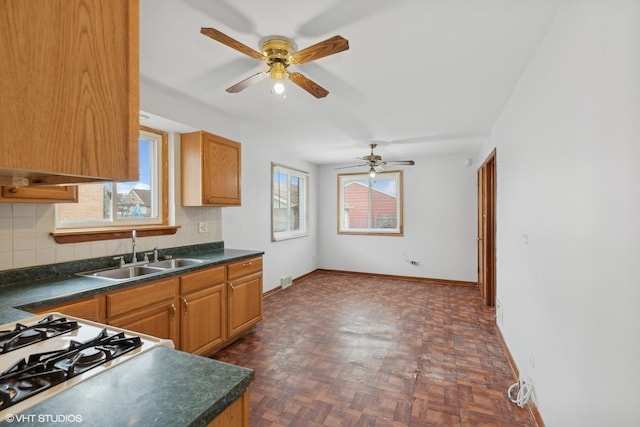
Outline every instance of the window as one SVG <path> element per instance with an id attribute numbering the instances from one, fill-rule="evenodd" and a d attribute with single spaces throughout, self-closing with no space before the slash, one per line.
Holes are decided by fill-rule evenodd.
<path id="1" fill-rule="evenodd" d="M 308 234 L 308 173 L 292 169 L 287 167 L 272 163 L 272 241 L 276 241 L 304 236 Z"/>
<path id="2" fill-rule="evenodd" d="M 339 198 L 338 233 L 345 234 L 402 235 L 403 231 L 402 216 L 402 172 L 398 171 L 377 173 L 373 178 L 366 174 L 338 174 Z"/>
<path id="3" fill-rule="evenodd" d="M 161 224 L 166 224 L 166 208 L 163 197 L 166 178 L 162 168 L 163 159 L 166 155 L 166 136 L 163 132 L 144 127 L 140 132 L 139 145 L 139 180 L 134 182 L 114 182 L 79 184 L 78 189 L 79 202 L 75 204 L 58 204 L 56 210 L 56 229 L 73 229 L 138 226 Z"/>

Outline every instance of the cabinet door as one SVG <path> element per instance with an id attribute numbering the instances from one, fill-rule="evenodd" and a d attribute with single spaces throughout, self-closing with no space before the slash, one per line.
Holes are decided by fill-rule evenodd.
<path id="1" fill-rule="evenodd" d="M 230 338 L 240 334 L 250 329 L 258 323 L 262 318 L 262 272 L 229 281 L 228 296 L 228 333 Z"/>
<path id="2" fill-rule="evenodd" d="M 181 197 L 183 206 L 236 206 L 241 204 L 240 190 L 241 186 L 240 178 L 241 166 L 241 144 L 231 140 L 202 131 L 182 134 L 180 138 L 181 156 Z"/>
<path id="3" fill-rule="evenodd" d="M 241 205 L 240 187 L 241 153 L 240 144 L 236 142 L 228 140 L 204 132 L 203 155 L 203 161 L 204 171 L 203 182 L 203 199 L 205 204 L 210 205 Z"/>
<path id="4" fill-rule="evenodd" d="M 160 280 L 150 283 L 110 293 L 106 295 L 107 324 L 158 337 L 172 339 L 176 348 L 179 344 L 179 329 L 176 304 L 178 300 L 179 280 L 176 276 L 168 279 Z"/>
<path id="5" fill-rule="evenodd" d="M 63 179 L 55 183 L 79 182 L 79 176 L 93 179 L 126 180 L 138 179 L 139 93 L 139 0 L 80 0 L 46 1 L 2 0 L 0 8 L 0 59 L 0 116 L 3 122 L 0 137 L 0 171 L 18 170 L 32 177 L 42 176 L 41 182 L 54 183 L 50 179 Z M 58 175 L 67 175 L 66 181 Z"/>
<path id="6" fill-rule="evenodd" d="M 223 343 L 226 338 L 225 311 L 226 292 L 224 282 L 204 290 L 192 293 L 181 297 L 182 310 L 181 327 L 181 350 L 191 353 L 206 355 Z"/>
<path id="7" fill-rule="evenodd" d="M 0 198 L 0 202 L 6 202 L 45 203 L 77 203 L 78 197 L 77 186 L 71 186 L 30 187 L 2 186 Z"/>
<path id="8" fill-rule="evenodd" d="M 176 320 L 176 308 L 174 303 L 170 302 L 166 302 L 152 307 L 140 310 L 132 314 L 109 320 L 107 323 L 113 326 L 161 338 L 170 339 L 174 342 L 174 347 L 179 343 L 178 338 Z"/>
<path id="9" fill-rule="evenodd" d="M 97 322 L 104 323 L 106 319 L 105 312 L 105 295 L 99 295 L 90 298 L 67 303 L 48 306 L 32 310 L 30 310 L 37 314 L 42 314 L 52 312 L 59 312 L 63 314 L 88 320 Z"/>
<path id="10" fill-rule="evenodd" d="M 208 427 L 249 427 L 249 418 L 248 391 L 247 391 L 228 407 L 206 426 Z"/>

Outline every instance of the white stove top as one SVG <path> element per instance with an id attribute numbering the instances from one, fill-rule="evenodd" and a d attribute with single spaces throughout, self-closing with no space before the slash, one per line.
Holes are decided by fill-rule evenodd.
<path id="1" fill-rule="evenodd" d="M 80 342 L 86 342 L 98 336 L 104 328 L 110 336 L 124 331 L 125 337 L 139 337 L 142 343 L 139 347 L 69 379 L 37 394 L 0 411 L 0 421 L 5 421 L 8 414 L 15 414 L 25 410 L 59 393 L 112 367 L 125 362 L 138 355 L 155 347 L 160 346 L 175 348 L 172 341 L 93 322 L 58 313 L 47 313 L 0 326 L 0 331 L 13 330 L 19 324 L 26 326 L 32 326 L 51 314 L 56 318 L 63 317 L 70 321 L 76 321 L 80 327 L 74 330 L 0 355 L 0 374 L 11 368 L 14 364 L 22 359 L 28 360 L 30 354 L 41 353 L 69 348 L 71 341 Z"/>

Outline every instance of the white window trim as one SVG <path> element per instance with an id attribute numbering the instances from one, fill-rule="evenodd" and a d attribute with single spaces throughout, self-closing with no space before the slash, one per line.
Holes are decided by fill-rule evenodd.
<path id="1" fill-rule="evenodd" d="M 386 171 L 378 173 L 377 176 L 388 174 L 393 174 L 398 176 L 398 191 L 396 207 L 397 223 L 395 228 L 376 228 L 372 227 L 366 228 L 349 228 L 347 223 L 348 221 L 348 216 L 344 206 L 344 187 L 347 177 L 350 181 L 354 181 L 360 178 L 364 179 L 368 179 L 368 191 L 370 196 L 372 190 L 371 181 L 372 179 L 368 173 L 356 173 L 338 174 L 338 214 L 337 216 L 338 222 L 337 226 L 339 234 L 372 235 L 385 236 L 403 236 L 403 173 L 400 169 L 395 171 Z M 367 209 L 371 209 L 370 202 Z M 367 219 L 370 220 L 370 214 Z"/>
<path id="2" fill-rule="evenodd" d="M 271 167 L 271 237 L 273 242 L 303 237 L 309 235 L 309 173 L 272 162 Z M 276 183 L 274 179 L 274 174 L 276 170 L 280 170 L 290 176 L 296 176 L 304 180 L 303 196 L 299 198 L 299 202 L 304 205 L 304 211 L 300 216 L 301 225 L 300 230 L 290 231 L 292 230 L 276 232 L 274 226 L 275 218 L 273 197 L 274 193 L 274 187 Z M 286 188 L 289 189 L 289 184 Z"/>

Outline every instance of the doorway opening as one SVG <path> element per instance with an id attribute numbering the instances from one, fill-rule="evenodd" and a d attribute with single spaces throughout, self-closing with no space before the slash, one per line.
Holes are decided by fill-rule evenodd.
<path id="1" fill-rule="evenodd" d="M 482 297 L 485 304 L 492 307 L 495 306 L 496 280 L 495 218 L 496 194 L 496 150 L 494 149 L 489 155 L 478 170 L 478 177 L 477 181 L 478 189 L 478 236 L 477 240 L 478 264 L 478 286 Z"/>

